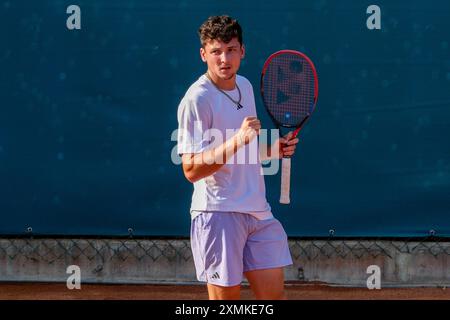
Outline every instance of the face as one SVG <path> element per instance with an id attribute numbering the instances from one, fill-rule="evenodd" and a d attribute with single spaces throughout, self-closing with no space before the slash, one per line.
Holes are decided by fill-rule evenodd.
<path id="1" fill-rule="evenodd" d="M 233 38 L 228 44 L 218 40 L 211 40 L 206 43 L 204 48 L 199 49 L 202 60 L 207 64 L 209 74 L 217 85 L 229 85 L 231 82 L 234 87 L 235 76 L 239 68 L 241 60 L 244 56 L 245 52 L 244 46 L 241 46 L 237 38 Z"/>

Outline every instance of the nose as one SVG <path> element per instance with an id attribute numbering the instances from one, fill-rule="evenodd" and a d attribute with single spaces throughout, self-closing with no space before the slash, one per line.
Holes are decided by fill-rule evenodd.
<path id="1" fill-rule="evenodd" d="M 225 51 L 226 52 L 222 52 L 222 54 L 220 56 L 220 62 L 225 64 L 226 63 L 229 61 L 229 53 Z"/>

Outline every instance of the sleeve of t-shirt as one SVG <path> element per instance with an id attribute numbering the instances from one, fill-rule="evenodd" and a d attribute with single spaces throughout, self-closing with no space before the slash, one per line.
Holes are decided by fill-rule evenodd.
<path id="1" fill-rule="evenodd" d="M 254 92 L 252 84 L 248 81 L 249 87 L 249 94 L 251 98 L 250 100 L 251 102 L 252 111 L 254 114 L 254 116 L 257 116 L 257 113 L 255 101 Z"/>
<path id="2" fill-rule="evenodd" d="M 246 91 L 245 92 L 248 98 L 248 109 L 249 107 L 252 115 L 253 116 L 257 116 L 256 106 L 255 103 L 254 92 L 253 87 L 250 81 L 247 79 L 243 77 L 241 78 L 244 80 L 242 80 L 245 85 L 244 87 Z"/>
<path id="3" fill-rule="evenodd" d="M 200 97 L 194 98 L 185 98 L 181 102 L 178 109 L 178 124 L 177 147 L 177 153 L 180 155 L 186 153 L 200 153 L 204 151 L 211 142 L 206 133 L 208 129 L 211 129 L 212 123 L 212 116 L 210 107 L 206 100 Z"/>

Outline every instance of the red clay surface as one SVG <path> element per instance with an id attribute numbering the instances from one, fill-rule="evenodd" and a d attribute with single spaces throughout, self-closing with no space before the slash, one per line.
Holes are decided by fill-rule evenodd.
<path id="1" fill-rule="evenodd" d="M 80 290 L 69 290 L 64 283 L 0 283 L 0 300 L 70 300 L 74 299 L 97 300 L 203 300 L 208 298 L 205 285 L 112 285 L 82 284 Z M 379 290 L 371 290 L 364 288 L 333 287 L 319 284 L 288 284 L 285 289 L 289 300 L 384 300 L 450 300 L 450 289 L 442 288 L 383 288 Z M 250 300 L 254 299 L 248 286 L 242 286 L 242 299 Z"/>

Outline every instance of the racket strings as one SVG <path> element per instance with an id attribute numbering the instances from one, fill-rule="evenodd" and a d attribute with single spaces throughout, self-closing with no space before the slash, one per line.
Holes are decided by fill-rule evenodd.
<path id="1" fill-rule="evenodd" d="M 311 66 L 305 59 L 293 54 L 282 54 L 273 58 L 268 65 L 263 78 L 264 96 L 265 103 L 268 110 L 279 123 L 290 126 L 295 126 L 312 113 L 314 105 L 314 90 L 315 76 Z"/>

